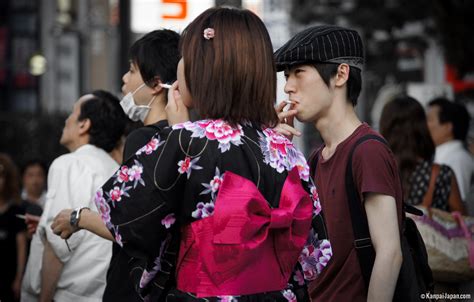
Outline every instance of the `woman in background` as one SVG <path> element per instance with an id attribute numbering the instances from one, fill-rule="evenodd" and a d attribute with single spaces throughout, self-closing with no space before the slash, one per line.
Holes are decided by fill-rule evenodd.
<path id="1" fill-rule="evenodd" d="M 419 102 L 410 96 L 399 96 L 385 105 L 380 120 L 380 131 L 387 141 L 397 160 L 402 180 L 405 200 L 410 204 L 436 208 L 446 211 L 459 211 L 465 214 L 465 209 L 461 200 L 458 186 L 452 170 L 447 166 L 433 163 L 435 148 L 428 129 L 425 111 Z"/>

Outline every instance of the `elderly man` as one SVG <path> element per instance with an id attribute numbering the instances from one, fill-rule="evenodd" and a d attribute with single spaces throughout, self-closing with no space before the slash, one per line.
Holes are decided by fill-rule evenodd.
<path id="1" fill-rule="evenodd" d="M 67 241 L 62 240 L 52 233 L 50 226 L 56 214 L 63 208 L 75 208 L 71 218 L 78 217 L 81 210 L 85 208 L 95 209 L 92 198 L 95 192 L 114 172 L 119 166 L 108 154 L 123 134 L 126 118 L 117 98 L 105 91 L 96 91 L 91 94 L 84 95 L 74 104 L 73 111 L 66 120 L 60 141 L 71 153 L 59 157 L 51 165 L 48 175 L 48 190 L 45 208 L 32 242 L 30 255 L 22 287 L 21 301 L 101 301 L 105 286 L 106 273 L 112 252 L 111 243 L 89 232 L 78 232 Z"/>

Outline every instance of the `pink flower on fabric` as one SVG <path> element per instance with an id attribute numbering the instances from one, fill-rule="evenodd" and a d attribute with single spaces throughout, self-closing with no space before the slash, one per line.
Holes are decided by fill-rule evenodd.
<path id="1" fill-rule="evenodd" d="M 314 280 L 322 271 L 324 267 L 326 267 L 329 261 L 332 256 L 332 249 L 330 244 L 328 240 L 325 239 L 318 242 L 318 246 L 316 247 L 312 244 L 305 246 L 303 250 L 298 259 L 302 267 L 305 280 Z"/>
<path id="2" fill-rule="evenodd" d="M 238 299 L 234 296 L 219 296 L 216 298 L 220 299 L 217 301 L 222 302 L 238 302 Z"/>
<path id="3" fill-rule="evenodd" d="M 283 296 L 287 299 L 288 302 L 297 302 L 296 295 L 289 289 L 285 290 L 282 291 Z"/>
<path id="4" fill-rule="evenodd" d="M 218 167 L 216 167 L 215 174 L 215 175 L 211 181 L 207 184 L 208 183 L 202 183 L 202 184 L 206 189 L 201 192 L 200 195 L 211 193 L 211 196 L 213 200 L 223 180 L 223 176 L 221 175 Z"/>
<path id="5" fill-rule="evenodd" d="M 123 246 L 122 238 L 119 232 L 118 231 L 118 227 L 114 227 L 115 238 L 115 242 L 121 246 L 122 248 Z"/>
<path id="6" fill-rule="evenodd" d="M 244 134 L 241 126 L 232 127 L 231 125 L 224 121 L 220 119 L 214 120 L 203 120 L 195 122 L 188 122 L 181 124 L 173 126 L 173 129 L 179 129 L 183 128 L 187 130 L 192 132 L 191 137 L 203 138 L 205 137 L 210 140 L 217 140 L 219 143 L 218 147 L 222 153 L 229 150 L 232 144 L 238 146 L 242 144 L 241 138 Z"/>
<path id="7" fill-rule="evenodd" d="M 143 166 L 139 161 L 135 160 L 134 161 L 135 164 L 128 170 L 129 180 L 134 182 L 133 188 L 136 188 L 137 184 L 139 183 L 145 186 L 145 183 L 143 179 L 142 180 Z"/>
<path id="8" fill-rule="evenodd" d="M 313 201 L 313 211 L 314 215 L 318 215 L 321 211 L 321 204 L 319 198 L 318 192 L 315 185 L 310 185 L 311 198 Z"/>
<path id="9" fill-rule="evenodd" d="M 99 210 L 101 204 L 105 202 L 104 195 L 103 197 L 103 192 L 102 188 L 101 188 L 97 190 L 94 196 L 94 201 L 96 205 L 96 206 Z"/>
<path id="10" fill-rule="evenodd" d="M 264 156 L 264 162 L 275 169 L 280 173 L 291 170 L 296 166 L 298 170 L 300 178 L 306 181 L 309 181 L 309 168 L 304 157 L 304 155 L 295 148 L 291 141 L 282 135 L 269 128 L 265 128 L 262 132 L 259 132 L 259 144 Z"/>
<path id="11" fill-rule="evenodd" d="M 129 180 L 129 168 L 126 166 L 121 166 L 119 170 L 116 173 L 116 182 L 122 183 L 124 182 L 128 182 Z"/>
<path id="12" fill-rule="evenodd" d="M 158 149 L 159 145 L 160 147 L 164 142 L 165 141 L 160 141 L 159 137 L 154 137 L 144 146 L 137 151 L 136 154 L 137 155 L 141 155 L 144 151 L 146 155 L 149 155 Z"/>
<path id="13" fill-rule="evenodd" d="M 110 207 L 103 196 L 103 191 L 101 187 L 96 193 L 94 199 L 94 201 L 98 210 L 101 215 L 101 220 L 105 223 L 107 227 L 111 227 Z"/>
<path id="14" fill-rule="evenodd" d="M 297 282 L 300 286 L 304 285 L 305 281 L 304 282 L 304 277 L 301 271 L 300 270 L 296 270 L 296 271 L 293 277 L 293 280 Z"/>
<path id="15" fill-rule="evenodd" d="M 110 205 L 109 207 L 108 203 L 105 202 L 100 204 L 99 211 L 101 214 L 101 218 L 104 223 L 105 223 L 108 227 L 111 221 L 110 212 Z"/>
<path id="16" fill-rule="evenodd" d="M 212 215 L 214 211 L 214 203 L 212 202 L 207 203 L 199 202 L 196 207 L 196 210 L 192 212 L 192 217 L 197 218 L 195 219 L 200 219 L 208 217 Z"/>
<path id="17" fill-rule="evenodd" d="M 185 172 L 187 175 L 188 180 L 190 176 L 193 169 L 195 170 L 199 170 L 203 167 L 196 165 L 197 160 L 198 162 L 200 158 L 201 157 L 197 157 L 193 159 L 189 158 L 191 157 L 186 157 L 185 159 L 178 162 L 178 167 L 179 165 L 178 171 L 180 174 L 184 174 Z"/>
<path id="18" fill-rule="evenodd" d="M 172 226 L 171 225 L 175 223 L 176 219 L 174 214 L 172 213 L 170 214 L 169 214 L 164 218 L 161 220 L 161 224 L 165 226 L 166 229 L 168 229 Z"/>
<path id="19" fill-rule="evenodd" d="M 124 192 L 120 187 L 116 186 L 111 190 L 110 189 L 109 195 L 112 201 L 121 201 L 121 198 L 123 194 L 124 196 Z"/>

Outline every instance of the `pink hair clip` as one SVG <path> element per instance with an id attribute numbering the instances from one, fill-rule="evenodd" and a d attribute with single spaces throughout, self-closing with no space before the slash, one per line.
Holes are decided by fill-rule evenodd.
<path id="1" fill-rule="evenodd" d="M 213 28 L 206 28 L 203 33 L 203 35 L 205 39 L 209 40 L 213 38 L 214 38 L 215 34 L 215 32 Z"/>

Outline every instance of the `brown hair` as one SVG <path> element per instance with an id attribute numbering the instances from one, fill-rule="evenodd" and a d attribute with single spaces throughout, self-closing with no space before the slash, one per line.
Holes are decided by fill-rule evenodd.
<path id="1" fill-rule="evenodd" d="M 263 22 L 253 13 L 247 10 L 228 8 L 210 8 L 200 15 L 185 28 L 180 41 L 180 48 L 184 62 L 184 71 L 186 83 L 192 98 L 194 106 L 201 117 L 206 118 L 221 118 L 232 124 L 238 123 L 246 120 L 269 126 L 276 126 L 278 119 L 273 106 L 276 96 L 276 72 L 271 41 Z M 208 39 L 204 38 L 203 33 L 206 28 L 214 29 L 215 34 L 213 38 Z"/>
<path id="2" fill-rule="evenodd" d="M 409 178 L 419 163 L 419 159 L 432 162 L 435 151 L 435 146 L 431 138 L 427 125 L 426 115 L 422 106 L 416 99 L 405 95 L 401 95 L 396 97 L 385 105 L 382 112 L 380 120 L 380 132 L 385 138 L 394 154 L 397 161 L 402 179 L 405 197 L 410 190 Z"/>
<path id="3" fill-rule="evenodd" d="M 18 203 L 20 200 L 20 181 L 17 167 L 12 160 L 8 155 L 4 153 L 0 153 L 0 174 L 4 179 L 4 186 L 0 193 L 0 197 L 4 199 L 6 202 L 10 202 L 10 201 Z"/>

